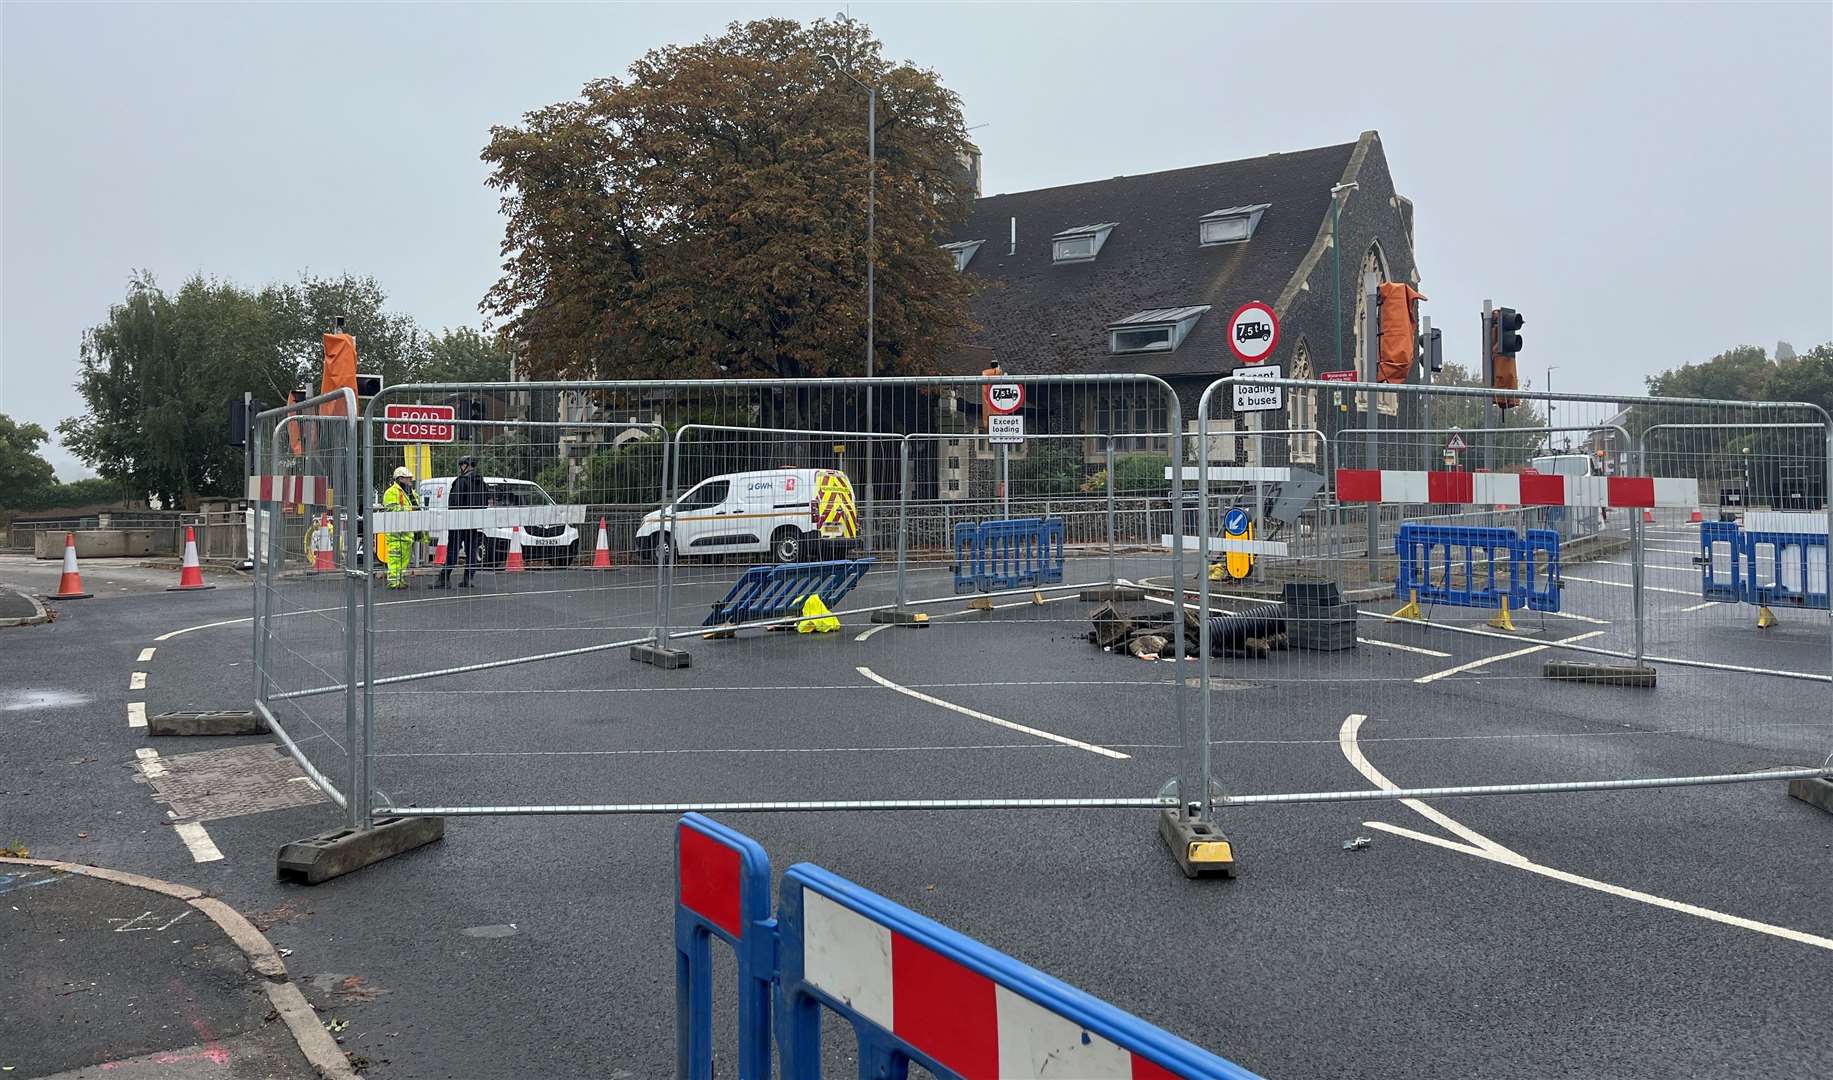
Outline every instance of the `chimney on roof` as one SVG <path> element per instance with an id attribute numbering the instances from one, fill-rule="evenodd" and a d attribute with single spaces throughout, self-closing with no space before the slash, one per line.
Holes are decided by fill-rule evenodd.
<path id="1" fill-rule="evenodd" d="M 1012 216 L 1010 220 L 1010 238 L 1008 255 L 1013 256 L 1016 252 L 1016 217 Z"/>

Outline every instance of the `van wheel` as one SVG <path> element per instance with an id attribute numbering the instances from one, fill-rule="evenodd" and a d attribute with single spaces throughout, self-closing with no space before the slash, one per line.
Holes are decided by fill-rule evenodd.
<path id="1" fill-rule="evenodd" d="M 666 557 L 665 553 L 672 544 L 672 539 L 669 533 L 663 532 L 650 539 L 647 548 L 647 554 L 650 562 L 660 565 Z"/>
<path id="2" fill-rule="evenodd" d="M 771 552 L 774 559 L 778 564 L 788 564 L 801 561 L 803 544 L 800 531 L 792 527 L 784 527 L 774 532 L 771 542 Z"/>

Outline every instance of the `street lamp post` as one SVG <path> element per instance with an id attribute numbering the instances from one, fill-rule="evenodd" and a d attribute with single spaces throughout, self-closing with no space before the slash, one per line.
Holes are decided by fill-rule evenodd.
<path id="1" fill-rule="evenodd" d="M 1552 430 L 1554 426 L 1554 415 L 1556 404 L 1553 400 L 1549 399 L 1547 405 L 1548 447 L 1550 453 L 1554 452 L 1554 441 L 1555 435 Z M 1549 395 L 1553 393 L 1553 372 L 1558 370 L 1558 365 L 1548 365 L 1546 371 L 1546 391 Z"/>
<path id="2" fill-rule="evenodd" d="M 824 54 L 823 58 L 834 70 L 866 91 L 868 95 L 868 213 L 866 247 L 868 304 L 866 328 L 865 363 L 866 385 L 866 413 L 865 480 L 866 504 L 862 511 L 862 531 L 871 538 L 872 510 L 875 499 L 874 491 L 872 435 L 874 431 L 874 388 L 870 382 L 875 376 L 875 198 L 876 176 L 876 112 L 877 88 L 846 71 L 832 55 Z"/>

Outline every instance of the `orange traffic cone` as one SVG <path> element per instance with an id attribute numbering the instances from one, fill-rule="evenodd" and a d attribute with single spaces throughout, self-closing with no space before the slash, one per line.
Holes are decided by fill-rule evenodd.
<path id="1" fill-rule="evenodd" d="M 505 572 L 522 572 L 526 570 L 520 538 L 519 526 L 513 526 L 509 547 L 504 568 Z"/>
<path id="2" fill-rule="evenodd" d="M 1702 512 L 1695 508 L 1691 513 L 1689 519 L 1689 523 L 1701 523 L 1703 520 Z"/>
<path id="3" fill-rule="evenodd" d="M 1655 520 L 1652 510 L 1645 509 L 1643 516 L 1643 524 L 1653 524 Z"/>
<path id="4" fill-rule="evenodd" d="M 50 595 L 48 599 L 61 600 L 90 598 L 94 595 L 84 591 L 80 579 L 73 533 L 67 533 L 62 572 L 57 592 Z"/>
<path id="5" fill-rule="evenodd" d="M 592 569 L 613 569 L 613 564 L 608 542 L 608 535 L 605 518 L 601 517 L 599 525 Z"/>
<path id="6" fill-rule="evenodd" d="M 313 565 L 308 572 L 314 574 L 335 572 L 336 568 L 330 532 L 330 516 L 326 514 L 321 516 L 320 526 L 314 535 L 314 554 Z"/>
<path id="7" fill-rule="evenodd" d="M 204 582 L 199 561 L 193 527 L 187 526 L 180 581 L 178 585 L 169 587 L 165 591 L 192 591 L 212 589 L 216 587 Z"/>
<path id="8" fill-rule="evenodd" d="M 433 564 L 437 566 L 445 566 L 447 559 L 447 533 L 441 533 L 440 538 L 437 543 L 433 558 Z"/>

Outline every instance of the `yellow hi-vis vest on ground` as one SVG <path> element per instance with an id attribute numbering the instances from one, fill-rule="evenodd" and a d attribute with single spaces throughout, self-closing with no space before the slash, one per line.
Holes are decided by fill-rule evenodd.
<path id="1" fill-rule="evenodd" d="M 804 602 L 802 612 L 804 618 L 797 623 L 798 633 L 825 633 L 840 630 L 840 619 L 831 615 L 819 595 L 809 595 Z"/>

